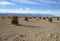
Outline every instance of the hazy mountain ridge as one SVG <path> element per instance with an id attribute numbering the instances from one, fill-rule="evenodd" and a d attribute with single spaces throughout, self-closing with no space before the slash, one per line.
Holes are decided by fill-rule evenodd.
<path id="1" fill-rule="evenodd" d="M 52 17 L 56 15 L 44 14 L 34 14 L 28 13 L 30 14 L 19 13 L 20 14 L 14 13 L 0 13 L 0 16 L 15 16 L 13 15 L 22 16 L 37 16 L 46 17 L 44 16 Z"/>

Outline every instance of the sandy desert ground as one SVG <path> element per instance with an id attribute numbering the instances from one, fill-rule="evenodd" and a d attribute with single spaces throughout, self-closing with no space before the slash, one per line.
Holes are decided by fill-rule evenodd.
<path id="1" fill-rule="evenodd" d="M 29 19 L 29 21 L 25 21 L 24 18 L 25 17 L 20 17 L 18 18 L 19 22 L 19 25 L 15 25 L 11 24 L 11 19 L 13 18 L 4 17 L 4 19 L 1 15 L 0 18 L 0 41 L 60 41 L 60 20 L 57 20 L 57 18 L 53 18 L 53 22 L 52 23 L 48 21 L 47 17 L 44 21 L 43 18 L 39 19 L 38 17 L 36 18 Z"/>

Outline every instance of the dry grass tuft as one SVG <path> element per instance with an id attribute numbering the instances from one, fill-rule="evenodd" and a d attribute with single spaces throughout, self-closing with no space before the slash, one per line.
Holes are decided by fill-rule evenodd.
<path id="1" fill-rule="evenodd" d="M 59 20 L 59 17 L 57 17 L 57 20 Z"/>
<path id="2" fill-rule="evenodd" d="M 8 16 L 9 19 L 12 17 Z"/>
<path id="3" fill-rule="evenodd" d="M 2 17 L 3 20 L 5 17 Z"/>
<path id="4" fill-rule="evenodd" d="M 43 17 L 43 21 L 44 20 L 47 18 Z"/>
<path id="5" fill-rule="evenodd" d="M 12 22 L 10 23 L 15 24 L 17 24 L 15 25 L 19 24 L 18 20 L 18 16 L 13 16 L 12 18 Z"/>
<path id="6" fill-rule="evenodd" d="M 52 23 L 52 18 L 48 18 L 48 21 Z"/>
<path id="7" fill-rule="evenodd" d="M 49 18 L 47 17 L 46 17 L 47 19 Z"/>
<path id="8" fill-rule="evenodd" d="M 29 17 L 25 17 L 24 21 L 25 19 L 25 21 L 29 21 L 28 18 Z"/>
<path id="9" fill-rule="evenodd" d="M 30 19 L 32 19 L 32 17 L 27 17 Z"/>
<path id="10" fill-rule="evenodd" d="M 36 19 L 36 17 L 32 17 L 35 19 Z"/>
<path id="11" fill-rule="evenodd" d="M 38 18 L 41 19 L 41 17 Z"/>
<path id="12" fill-rule="evenodd" d="M 40 19 L 35 19 L 38 20 Z"/>
<path id="13" fill-rule="evenodd" d="M 21 34 L 20 37 L 24 37 L 25 36 Z"/>

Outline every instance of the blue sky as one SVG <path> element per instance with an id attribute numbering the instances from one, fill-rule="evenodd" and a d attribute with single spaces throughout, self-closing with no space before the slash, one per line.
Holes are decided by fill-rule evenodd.
<path id="1" fill-rule="evenodd" d="M 0 13 L 30 13 L 35 14 L 33 13 L 46 14 L 50 14 L 60 16 L 60 0 L 0 0 Z"/>

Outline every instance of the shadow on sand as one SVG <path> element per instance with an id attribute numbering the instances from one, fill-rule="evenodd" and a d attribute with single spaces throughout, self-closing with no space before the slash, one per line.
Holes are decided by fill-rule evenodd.
<path id="1" fill-rule="evenodd" d="M 32 26 L 28 25 L 16 24 L 16 26 L 20 26 L 29 27 L 39 28 L 43 28 L 42 27 L 38 26 Z"/>

